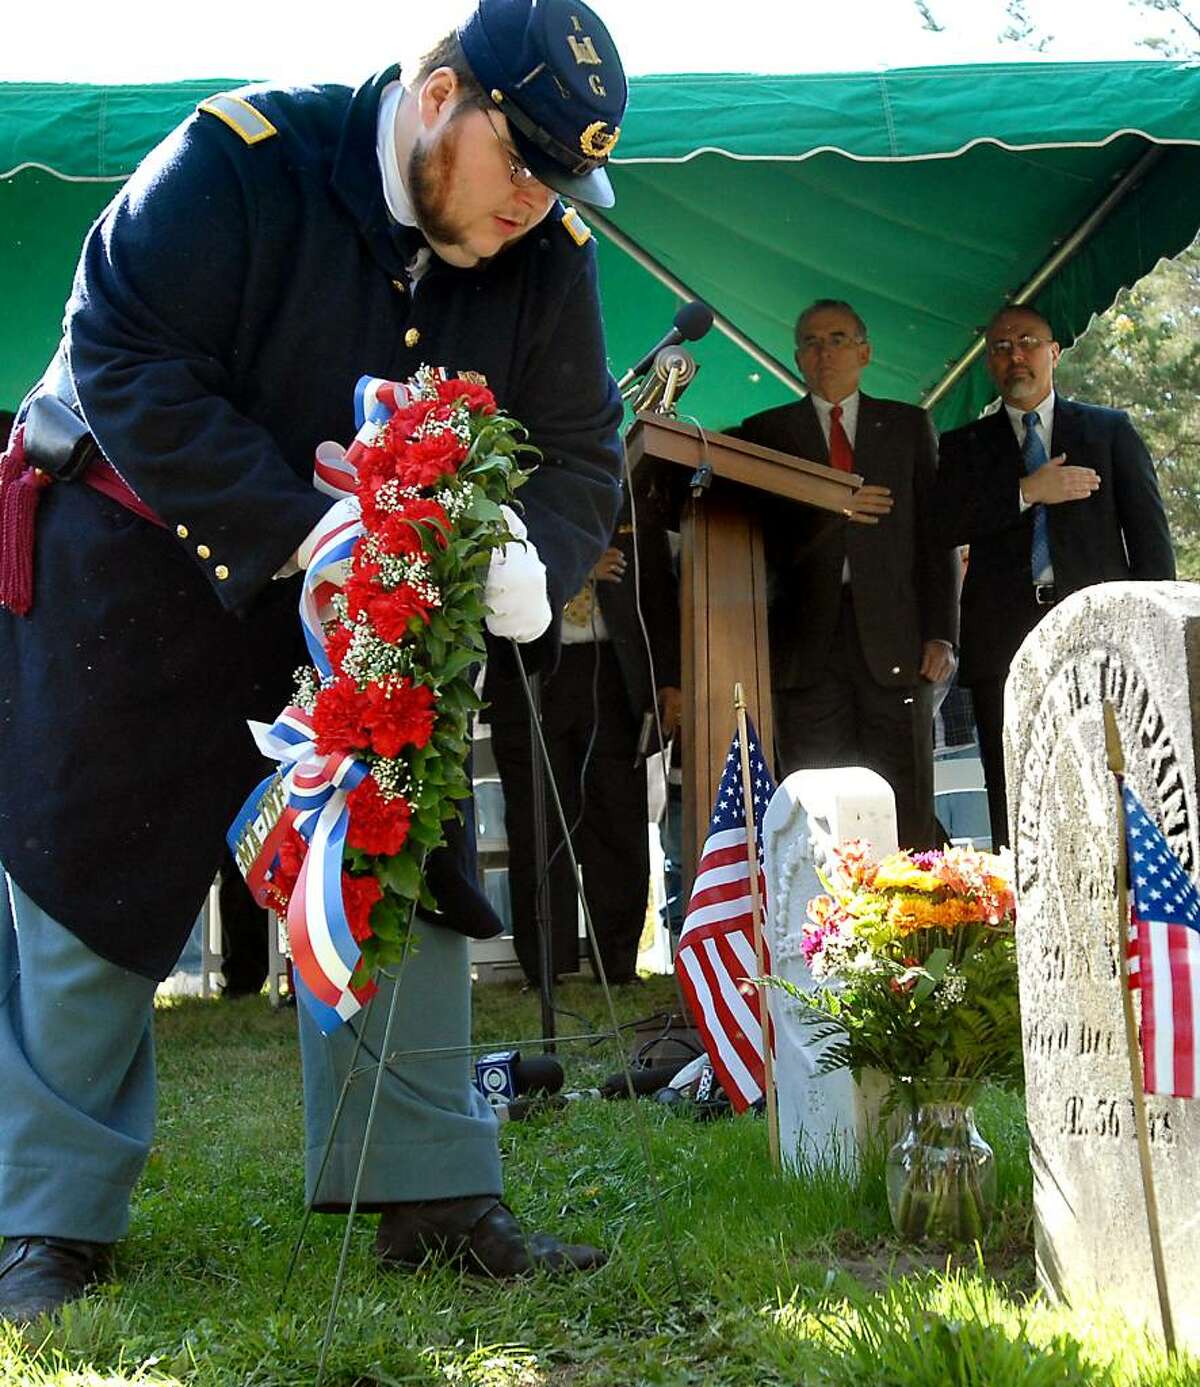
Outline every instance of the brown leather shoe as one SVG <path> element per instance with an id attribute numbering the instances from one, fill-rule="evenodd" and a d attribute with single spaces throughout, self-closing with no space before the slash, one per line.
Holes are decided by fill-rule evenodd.
<path id="1" fill-rule="evenodd" d="M 51 1237 L 8 1237 L 0 1251 L 0 1320 L 25 1324 L 43 1313 L 52 1314 L 68 1302 L 80 1297 L 89 1285 L 106 1274 L 110 1264 L 110 1245 Z"/>
<path id="2" fill-rule="evenodd" d="M 381 1217 L 376 1238 L 376 1252 L 385 1264 L 415 1268 L 432 1257 L 459 1264 L 469 1272 L 500 1278 L 516 1277 L 543 1270 L 558 1274 L 598 1268 L 607 1261 L 606 1253 L 585 1244 L 567 1244 L 549 1234 L 526 1235 L 510 1210 L 492 1195 L 469 1198 L 402 1203 L 391 1206 Z"/>

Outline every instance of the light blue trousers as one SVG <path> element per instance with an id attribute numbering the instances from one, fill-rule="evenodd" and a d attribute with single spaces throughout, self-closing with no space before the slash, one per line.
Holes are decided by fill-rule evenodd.
<path id="1" fill-rule="evenodd" d="M 0 871 L 0 1236 L 44 1235 L 111 1243 L 127 1229 L 131 1193 L 151 1146 L 155 1109 L 152 981 L 104 961 L 32 902 Z M 363 1183 L 359 1200 L 366 1208 L 392 1202 L 502 1192 L 495 1117 L 471 1085 L 468 940 L 447 931 L 417 924 L 418 946 L 405 968 Z M 377 998 L 315 1203 L 321 1208 L 346 1208 L 350 1200 L 390 994 L 390 983 Z M 306 1111 L 306 1179 L 310 1201 L 355 1038 L 347 1025 L 327 1039 L 301 1014 L 300 1024 Z M 414 1052 L 441 1049 L 459 1053 L 432 1059 Z"/>

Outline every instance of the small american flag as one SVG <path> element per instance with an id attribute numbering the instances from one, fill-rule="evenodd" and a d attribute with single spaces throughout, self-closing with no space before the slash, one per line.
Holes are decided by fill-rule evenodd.
<path id="1" fill-rule="evenodd" d="M 754 947 L 746 819 L 742 788 L 740 739 L 735 735 L 726 762 L 683 926 L 675 962 L 680 984 L 717 1076 L 736 1110 L 743 1111 L 761 1096 L 764 1084 L 761 996 L 751 980 L 759 973 Z M 760 750 L 752 723 L 746 722 L 754 822 L 759 825 L 775 787 Z M 762 838 L 758 835 L 759 890 L 765 925 L 766 896 L 762 865 Z M 770 963 L 764 939 L 764 967 L 769 973 Z"/>
<path id="2" fill-rule="evenodd" d="M 1145 1092 L 1177 1097 L 1196 1097 L 1200 1090 L 1200 1047 L 1197 1043 L 1197 1029 L 1200 1024 L 1200 894 L 1132 790 L 1122 782 L 1132 902 L 1128 951 L 1129 985 L 1141 991 L 1141 1043 Z"/>

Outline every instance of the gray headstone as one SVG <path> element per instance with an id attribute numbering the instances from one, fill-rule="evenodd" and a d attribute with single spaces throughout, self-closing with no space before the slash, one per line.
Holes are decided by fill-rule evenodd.
<path id="1" fill-rule="evenodd" d="M 770 802 L 762 826 L 766 874 L 772 971 L 806 992 L 816 986 L 799 947 L 809 899 L 825 890 L 816 872 L 828 862 L 833 844 L 855 838 L 866 840 L 880 857 L 897 849 L 894 797 L 889 784 L 873 771 L 854 767 L 794 772 L 783 781 Z M 771 989 L 768 994 L 776 1041 L 776 1069 L 781 1155 L 790 1166 L 833 1162 L 849 1168 L 876 1118 L 882 1094 L 869 1088 L 865 1095 L 846 1069 L 822 1075 L 815 1072 L 825 1044 L 815 1042 L 802 1008 L 784 993 Z"/>
<path id="2" fill-rule="evenodd" d="M 1116 790 L 1105 756 L 1102 701 L 1110 700 L 1116 714 L 1130 784 L 1191 876 L 1196 877 L 1200 854 L 1197 796 L 1197 714 L 1200 709 L 1200 586 L 1182 583 L 1110 583 L 1083 590 L 1054 608 L 1026 640 L 1013 663 L 1006 690 L 1005 747 L 1011 837 L 1016 855 L 1017 935 L 1039 1278 L 1050 1294 L 1076 1304 L 1101 1296 L 1134 1320 L 1155 1329 L 1159 1315 L 1140 1179 L 1120 988 L 1115 884 L 1118 858 Z M 1152 1157 L 1177 1339 L 1200 1348 L 1200 1102 L 1147 1097 Z"/>

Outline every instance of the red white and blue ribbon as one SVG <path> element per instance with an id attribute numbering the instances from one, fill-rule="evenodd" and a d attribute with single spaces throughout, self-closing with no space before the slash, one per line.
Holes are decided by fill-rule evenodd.
<path id="1" fill-rule="evenodd" d="M 350 987 L 361 954 L 346 917 L 342 893 L 342 859 L 349 819 L 346 796 L 369 774 L 367 763 L 351 755 L 322 755 L 315 746 L 311 715 L 296 706 L 287 707 L 272 726 L 249 724 L 262 754 L 279 762 L 294 825 L 309 844 L 289 905 L 287 924 L 298 992 L 321 1031 L 326 1035 L 359 1010 L 370 991 Z"/>
<path id="2" fill-rule="evenodd" d="M 287 924 L 297 995 L 323 1034 L 329 1034 L 356 1013 L 375 990 L 373 983 L 357 989 L 351 985 L 362 954 L 349 928 L 342 892 L 342 863 L 349 818 L 347 796 L 369 773 L 369 764 L 353 755 L 323 755 L 316 750 L 311 714 L 289 705 L 270 726 L 255 722 L 249 725 L 262 754 L 279 764 L 287 806 L 272 832 L 262 834 L 262 848 L 250 865 L 241 864 L 248 880 L 266 881 L 277 864 L 279 838 L 290 822 L 308 842 L 308 849 L 288 907 Z M 333 617 L 332 598 L 344 587 L 356 542 L 365 531 L 360 518 L 348 507 L 334 506 L 306 540 L 302 550 L 309 553 L 300 603 L 300 618 L 309 653 L 322 681 L 334 675 L 325 646 L 324 625 Z M 339 500 L 354 494 L 357 478 L 356 464 L 365 449 L 372 447 L 392 414 L 410 398 L 405 385 L 363 376 L 355 390 L 356 436 L 349 449 L 325 442 L 316 450 L 314 486 Z M 248 802 L 231 832 L 244 833 L 246 821 L 262 823 L 260 800 L 276 778 L 270 777 Z"/>

